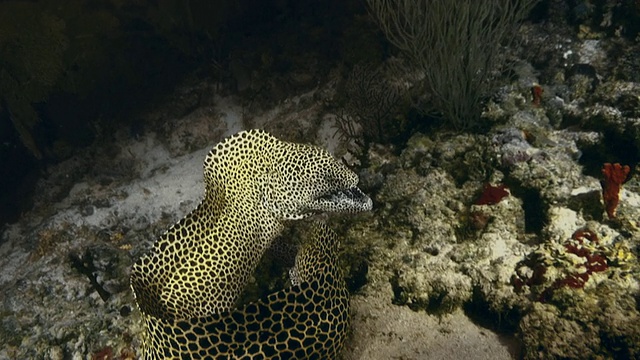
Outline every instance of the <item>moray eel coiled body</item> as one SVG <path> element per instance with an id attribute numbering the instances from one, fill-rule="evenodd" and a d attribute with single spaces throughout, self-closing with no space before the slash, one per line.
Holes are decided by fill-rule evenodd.
<path id="1" fill-rule="evenodd" d="M 354 212 L 371 210 L 372 202 L 357 186 L 358 176 L 323 149 L 315 146 L 282 141 L 261 130 L 251 130 L 241 132 L 220 142 L 209 152 L 204 163 L 205 196 L 199 206 L 160 236 L 149 253 L 142 256 L 132 267 L 131 284 L 137 304 L 143 315 L 150 334 L 158 334 L 152 329 L 160 323 L 200 323 L 200 319 L 231 311 L 265 251 L 282 230 L 285 221 L 299 219 L 321 212 Z M 145 341 L 146 354 L 161 354 L 166 342 L 158 342 L 152 336 Z M 178 327 L 170 331 L 180 331 Z"/>
<path id="2" fill-rule="evenodd" d="M 184 320 L 159 320 L 147 321 L 151 344 L 147 359 L 330 359 L 334 359 L 344 343 L 349 319 L 349 305 L 348 292 L 340 269 L 337 264 L 338 244 L 336 235 L 325 224 L 316 224 L 310 240 L 301 249 L 296 257 L 296 273 L 299 284 L 272 294 L 261 300 L 234 311 L 222 314 Z"/>

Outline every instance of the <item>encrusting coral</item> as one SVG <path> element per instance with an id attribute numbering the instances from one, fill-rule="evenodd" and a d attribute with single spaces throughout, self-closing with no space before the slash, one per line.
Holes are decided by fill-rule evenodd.
<path id="1" fill-rule="evenodd" d="M 570 239 L 563 244 L 564 249 L 560 250 L 556 249 L 553 253 L 558 258 L 552 259 L 542 251 L 535 252 L 529 257 L 519 264 L 512 278 L 512 283 L 516 291 L 521 292 L 524 286 L 531 288 L 536 295 L 535 300 L 542 302 L 549 302 L 556 291 L 564 287 L 576 289 L 584 288 L 586 284 L 594 273 L 606 271 L 609 267 L 608 255 L 615 262 L 616 252 L 612 251 L 606 247 L 601 245 L 596 233 L 588 229 L 581 229 L 574 232 Z M 559 262 L 568 264 L 555 268 L 552 273 L 546 273 Z M 553 282 L 549 281 L 554 278 Z"/>
<path id="2" fill-rule="evenodd" d="M 198 207 L 161 236 L 150 253 L 140 258 L 134 265 L 131 276 L 131 286 L 149 331 L 145 352 L 147 358 L 175 355 L 224 352 L 233 344 L 240 353 L 255 354 L 261 352 L 259 343 L 267 343 L 267 339 L 260 337 L 212 342 L 205 337 L 215 331 L 216 319 L 203 318 L 231 310 L 265 251 L 283 228 L 285 220 L 294 220 L 325 211 L 344 212 L 366 211 L 372 209 L 372 200 L 357 187 L 358 176 L 324 150 L 316 146 L 284 142 L 259 129 L 241 132 L 219 143 L 207 156 L 204 166 L 206 189 L 205 197 Z M 274 326 L 283 319 L 281 306 L 306 299 L 308 306 L 283 309 L 289 316 L 293 310 L 302 319 L 319 317 L 326 306 L 317 304 L 321 297 L 314 296 L 315 291 L 323 292 L 329 302 L 338 302 L 343 293 L 323 286 L 334 286 L 338 278 L 334 276 L 299 294 L 272 295 L 263 306 L 267 306 L 261 320 Z M 314 323 L 321 328 L 306 335 L 304 347 L 311 352 L 313 334 L 318 335 L 317 341 L 329 348 L 344 335 L 345 327 L 335 330 L 331 324 Z M 289 331 L 273 331 L 280 352 L 286 350 L 288 337 L 297 337 L 297 329 Z M 221 326 L 241 326 L 237 315 L 222 320 Z M 188 329 L 194 330 L 195 334 L 185 334 Z M 325 234 L 316 238 L 332 238 Z M 253 320 L 247 320 L 247 327 Z"/>

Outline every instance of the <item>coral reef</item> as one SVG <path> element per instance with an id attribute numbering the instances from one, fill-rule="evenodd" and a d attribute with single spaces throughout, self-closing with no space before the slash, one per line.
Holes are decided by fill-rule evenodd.
<path id="1" fill-rule="evenodd" d="M 448 1 L 421 1 L 397 3 L 383 0 L 368 0 L 367 4 L 389 42 L 395 46 L 425 74 L 422 82 L 429 97 L 427 112 L 436 112 L 442 115 L 449 126 L 459 129 L 478 127 L 485 125 L 479 121 L 482 107 L 482 99 L 486 94 L 486 90 L 492 88 L 496 78 L 492 75 L 505 64 L 506 58 L 501 56 L 500 48 L 505 44 L 512 44 L 518 25 L 536 4 L 538 0 L 523 0 L 511 1 L 495 0 L 482 2 L 465 1 L 455 4 Z"/>
<path id="2" fill-rule="evenodd" d="M 483 111 L 472 114 L 482 124 L 483 133 L 455 133 L 434 126 L 430 117 L 408 113 L 407 108 L 422 105 L 410 96 L 386 119 L 391 127 L 404 125 L 406 120 L 422 122 L 406 142 L 390 136 L 391 144 L 373 144 L 360 154 L 359 187 L 373 195 L 374 211 L 351 219 L 331 218 L 343 242 L 347 286 L 353 293 L 353 341 L 348 341 L 346 359 L 385 357 L 392 348 L 396 357 L 423 359 L 445 346 L 448 355 L 462 342 L 456 319 L 467 318 L 504 336 L 479 336 L 481 344 L 496 341 L 503 351 L 499 358 L 549 359 L 640 358 L 640 223 L 640 178 L 631 175 L 640 161 L 638 46 L 630 36 L 635 30 L 636 2 L 544 1 L 535 21 L 519 28 L 517 45 L 500 54 L 515 61 L 509 72 L 495 74 L 503 85 L 481 101 Z M 350 67 L 369 56 L 363 49 L 332 70 L 321 60 L 293 54 L 298 47 L 283 42 L 279 51 L 259 46 L 215 62 L 223 74 L 231 64 L 235 75 L 221 74 L 219 81 L 237 82 L 240 100 L 199 92 L 211 85 L 205 82 L 176 94 L 175 112 L 159 105 L 144 131 L 110 134 L 108 127 L 100 144 L 50 169 L 50 177 L 39 183 L 35 209 L 2 233 L 0 284 L 3 321 L 0 325 L 1 358 L 88 358 L 110 348 L 114 357 L 139 349 L 140 316 L 125 285 L 132 259 L 147 251 L 160 232 L 192 209 L 203 183 L 197 171 L 211 141 L 237 131 L 242 125 L 267 129 L 293 141 L 327 144 L 341 156 L 352 146 L 334 136 Z M 252 299 L 284 287 L 286 273 L 272 261 L 259 267 L 242 299 Z M 425 75 L 417 70 L 384 78 L 403 89 L 413 89 Z M 384 46 L 370 51 L 375 64 L 386 55 Z M 366 20 L 368 28 L 366 38 L 379 40 Z M 355 85 L 349 94 L 367 96 Z M 286 89 L 305 90 L 288 98 Z M 170 12 L 159 12 L 156 18 L 168 20 Z M 319 24 L 307 24 L 306 30 L 319 29 Z M 385 92 L 382 87 L 370 90 L 374 95 Z M 401 60 L 391 56 L 385 66 Z M 286 233 L 287 239 L 298 237 L 294 231 Z M 367 105 L 358 108 L 366 117 Z M 326 82 L 318 75 L 329 72 Z M 504 346 L 514 340 L 519 346 Z"/>
<path id="3" fill-rule="evenodd" d="M 629 353 L 632 359 L 640 350 L 636 343 L 639 329 L 628 320 L 640 316 L 634 304 L 639 290 L 639 270 L 635 253 L 640 237 L 640 232 L 633 222 L 623 222 L 624 233 L 620 233 L 606 225 L 584 219 L 601 212 L 598 178 L 584 175 L 578 160 L 577 141 L 598 139 L 589 133 L 575 134 L 566 131 L 538 130 L 535 135 L 501 129 L 486 135 L 457 135 L 446 139 L 423 135 L 414 136 L 399 158 L 386 156 L 385 181 L 374 199 L 379 206 L 375 214 L 375 227 L 366 232 L 359 227 L 349 234 L 368 244 L 369 271 L 364 293 L 383 291 L 383 283 L 391 283 L 394 303 L 437 314 L 448 313 L 463 307 L 485 321 L 488 314 L 494 314 L 498 328 L 519 330 L 518 335 L 525 346 L 523 354 L 527 359 L 540 356 L 536 349 L 552 357 L 613 356 Z M 504 159 L 514 153 L 506 144 L 520 144 L 516 148 L 529 155 L 516 161 Z M 582 321 L 590 324 L 590 331 L 568 336 Z M 609 303 L 610 318 L 594 306 L 598 303 Z M 584 336 L 598 337 L 580 352 L 574 350 L 584 344 Z M 467 168 L 466 176 L 453 177 L 459 167 Z M 510 196 L 502 187 L 487 184 L 509 184 Z M 640 210 L 633 205 L 633 213 L 640 216 Z M 485 145 L 494 144 L 487 155 Z M 357 245 L 353 252 L 366 251 Z M 481 186 L 485 195 L 476 193 Z"/>
<path id="4" fill-rule="evenodd" d="M 588 229 L 579 229 L 571 237 L 559 246 L 555 243 L 546 243 L 538 249 L 533 252 L 517 265 L 515 273 L 512 278 L 512 282 L 517 292 L 526 293 L 533 299 L 540 302 L 553 302 L 555 293 L 566 287 L 572 289 L 583 289 L 597 273 L 606 272 L 597 275 L 601 282 L 605 277 L 623 276 L 631 276 L 628 272 L 630 264 L 635 258 L 627 243 L 620 241 L 610 245 L 601 244 L 596 233 Z M 608 271 L 611 266 L 618 269 Z"/>

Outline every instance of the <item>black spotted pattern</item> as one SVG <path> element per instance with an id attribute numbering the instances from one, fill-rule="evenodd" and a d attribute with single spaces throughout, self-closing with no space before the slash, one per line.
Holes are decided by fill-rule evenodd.
<path id="1" fill-rule="evenodd" d="M 151 331 L 152 325 L 165 321 L 169 323 L 183 319 L 195 319 L 231 311 L 236 301 L 265 251 L 282 229 L 286 220 L 303 218 L 312 214 L 327 211 L 350 212 L 371 210 L 371 200 L 357 188 L 358 176 L 320 147 L 281 141 L 260 129 L 241 132 L 221 142 L 211 150 L 204 163 L 205 195 L 198 207 L 163 234 L 154 245 L 150 253 L 141 257 L 132 267 L 131 284 L 138 305 Z M 149 351 L 159 351 L 152 338 Z"/>
<path id="2" fill-rule="evenodd" d="M 324 224 L 316 224 L 310 241 L 302 247 L 296 259 L 300 285 L 277 292 L 261 300 L 234 311 L 222 314 L 184 320 L 170 320 L 147 318 L 150 343 L 146 359 L 334 359 L 344 343 L 348 326 L 349 302 L 345 283 L 337 262 L 338 242 L 334 233 Z"/>

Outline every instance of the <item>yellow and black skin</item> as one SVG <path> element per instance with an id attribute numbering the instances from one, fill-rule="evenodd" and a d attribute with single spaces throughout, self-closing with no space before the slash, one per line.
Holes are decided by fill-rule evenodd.
<path id="1" fill-rule="evenodd" d="M 357 188 L 358 176 L 323 149 L 315 146 L 282 141 L 261 130 L 242 131 L 220 143 L 208 154 L 204 164 L 205 196 L 197 208 L 173 226 L 157 240 L 150 253 L 143 256 L 134 264 L 131 276 L 131 285 L 142 313 L 163 319 L 200 317 L 231 310 L 265 251 L 283 228 L 285 220 L 299 219 L 321 211 L 352 212 L 371 209 L 371 200 Z"/>
<path id="2" fill-rule="evenodd" d="M 335 233 L 325 225 L 319 223 L 314 226 L 312 238 L 301 248 L 296 258 L 296 272 L 298 284 L 236 310 L 222 314 L 184 320 L 161 320 L 148 318 L 149 344 L 146 359 L 335 359 L 345 340 L 349 318 L 349 296 L 338 262 L 338 243 Z"/>
<path id="3" fill-rule="evenodd" d="M 185 321 L 198 323 L 198 319 L 231 311 L 264 252 L 282 230 L 286 220 L 299 219 L 316 213 L 328 211 L 353 212 L 371 210 L 372 201 L 357 188 L 358 176 L 324 150 L 316 146 L 282 141 L 261 130 L 250 130 L 241 132 L 221 142 L 210 151 L 204 163 L 205 195 L 198 207 L 172 227 L 158 239 L 149 253 L 141 257 L 132 267 L 131 282 L 134 296 L 151 333 L 155 324 Z M 146 351 L 159 353 L 160 349 L 151 344 Z"/>

